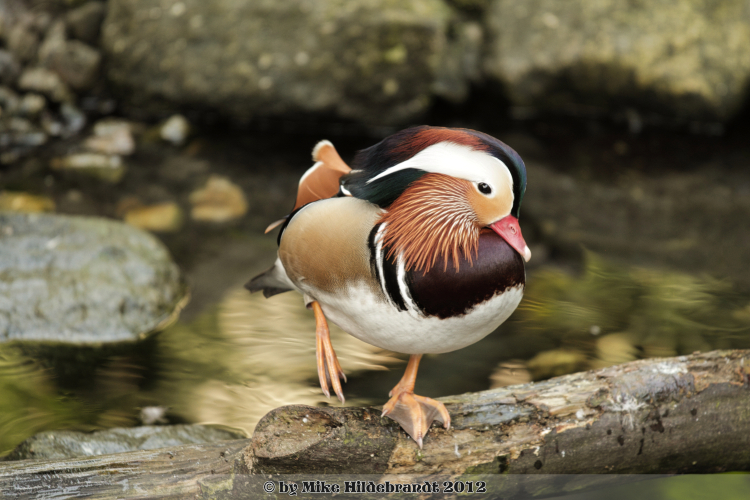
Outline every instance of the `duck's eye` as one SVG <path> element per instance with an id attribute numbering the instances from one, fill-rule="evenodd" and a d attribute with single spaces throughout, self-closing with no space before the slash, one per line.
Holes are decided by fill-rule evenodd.
<path id="1" fill-rule="evenodd" d="M 481 182 L 477 185 L 478 190 L 482 193 L 488 195 L 492 193 L 492 189 L 487 183 Z"/>

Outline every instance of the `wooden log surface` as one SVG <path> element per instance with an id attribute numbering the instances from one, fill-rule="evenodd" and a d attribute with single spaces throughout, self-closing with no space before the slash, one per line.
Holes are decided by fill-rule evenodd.
<path id="1" fill-rule="evenodd" d="M 750 470 L 750 351 L 744 350 L 709 352 L 674 358 L 642 360 L 600 370 L 578 373 L 540 382 L 444 398 L 453 421 L 450 431 L 434 426 L 426 438 L 422 451 L 391 419 L 381 418 L 379 409 L 290 406 L 274 409 L 259 422 L 252 439 L 66 460 L 8 462 L 0 464 L 0 490 L 3 498 L 188 498 L 240 498 L 260 493 L 261 480 L 288 474 L 374 474 L 377 480 L 388 474 L 398 478 L 451 477 L 473 478 L 508 473 L 523 473 L 524 482 L 504 480 L 502 496 L 544 496 L 594 485 L 611 476 L 549 476 L 549 474 L 654 473 L 667 474 Z M 556 477 L 554 492 L 549 489 L 549 477 Z"/>

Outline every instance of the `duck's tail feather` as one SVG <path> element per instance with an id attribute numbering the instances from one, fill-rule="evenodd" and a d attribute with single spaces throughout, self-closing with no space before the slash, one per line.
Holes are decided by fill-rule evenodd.
<path id="1" fill-rule="evenodd" d="M 296 289 L 289 279 L 280 260 L 278 258 L 276 263 L 268 270 L 256 276 L 244 285 L 252 293 L 262 291 L 264 296 L 267 298 L 277 294 L 286 292 Z"/>

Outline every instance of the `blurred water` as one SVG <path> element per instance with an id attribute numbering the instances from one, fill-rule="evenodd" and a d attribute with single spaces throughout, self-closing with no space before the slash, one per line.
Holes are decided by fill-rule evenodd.
<path id="1" fill-rule="evenodd" d="M 149 357 L 137 353 L 108 356 L 90 378 L 70 381 L 13 346 L 0 345 L 0 450 L 7 453 L 20 441 L 37 432 L 54 428 L 96 429 L 139 424 L 139 409 L 151 406 L 166 407 L 168 421 L 216 424 L 251 433 L 256 422 L 271 409 L 286 404 L 339 404 L 337 400 L 325 398 L 318 385 L 315 361 L 314 320 L 297 293 L 281 294 L 266 300 L 261 294 L 251 295 L 241 287 L 232 287 L 214 305 L 191 320 L 180 322 L 153 338 Z M 618 267 L 590 254 L 583 274 L 576 275 L 548 266 L 531 273 L 524 302 L 512 318 L 486 339 L 461 351 L 426 357 L 419 374 L 417 391 L 435 397 L 542 379 L 579 370 L 603 367 L 644 357 L 681 355 L 698 350 L 750 348 L 750 296 L 735 293 L 727 283 L 670 272 Z M 350 383 L 343 385 L 348 405 L 384 404 L 388 392 L 402 374 L 405 356 L 381 350 L 355 339 L 332 325 L 332 341 Z"/>

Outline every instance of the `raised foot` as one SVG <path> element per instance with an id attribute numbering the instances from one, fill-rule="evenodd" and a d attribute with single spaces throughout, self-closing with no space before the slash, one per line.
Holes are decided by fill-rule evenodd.
<path id="1" fill-rule="evenodd" d="M 318 376 L 322 391 L 326 396 L 330 398 L 330 394 L 329 387 L 331 387 L 340 401 L 344 404 L 345 400 L 340 380 L 347 381 L 346 377 L 340 365 L 335 352 L 331 343 L 328 325 L 318 301 L 314 301 L 310 304 L 315 314 L 316 324 L 316 356 Z"/>
<path id="2" fill-rule="evenodd" d="M 437 420 L 442 423 L 445 429 L 450 429 L 450 416 L 444 404 L 433 399 L 417 395 L 410 391 L 398 391 L 398 386 L 394 389 L 392 398 L 384 406 L 382 416 L 387 416 L 400 424 L 403 429 L 416 441 L 421 449 L 423 445 L 423 439 L 426 435 L 433 421 Z"/>

